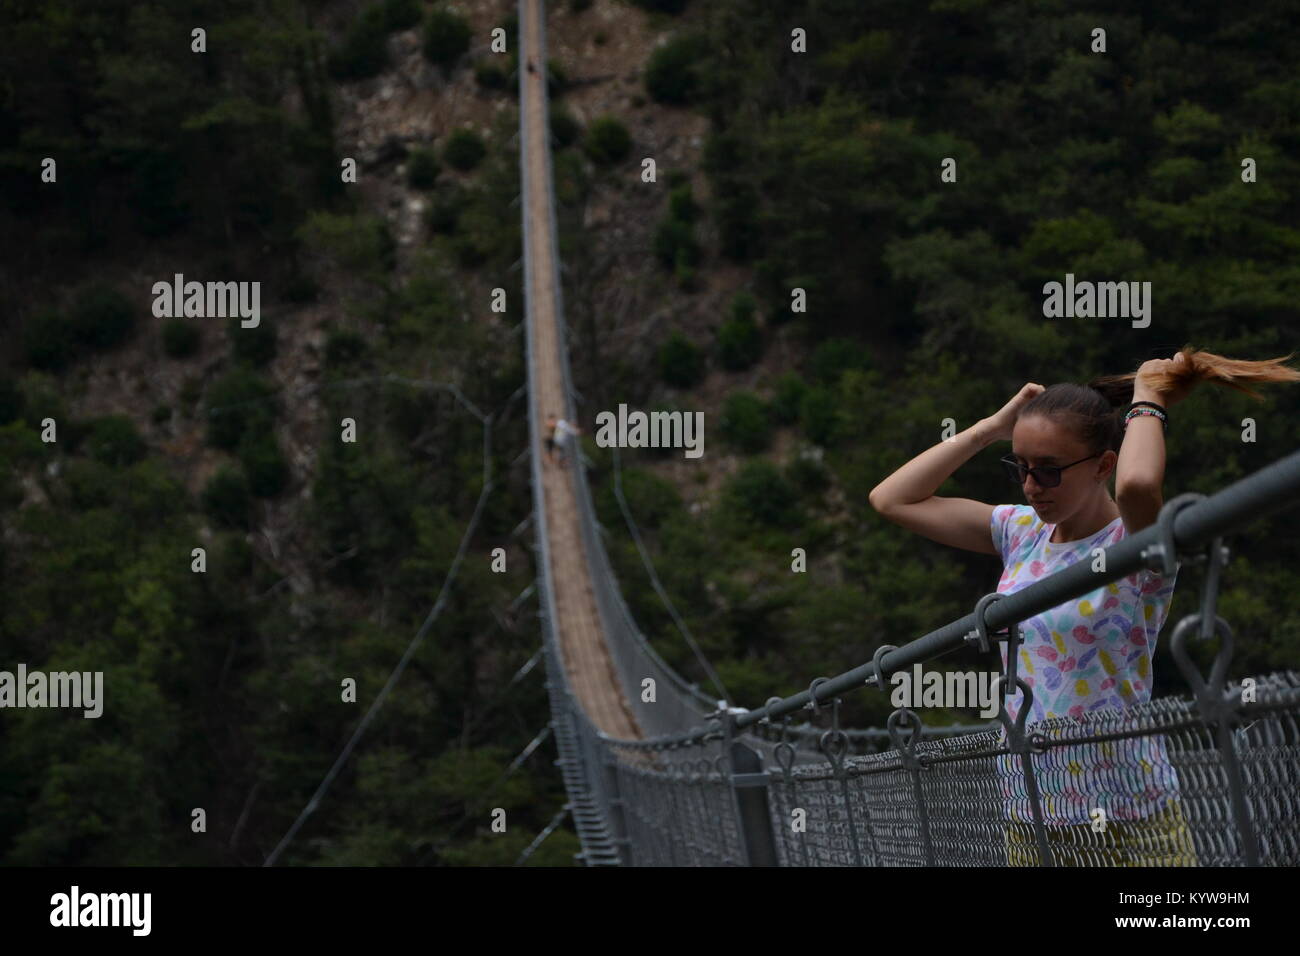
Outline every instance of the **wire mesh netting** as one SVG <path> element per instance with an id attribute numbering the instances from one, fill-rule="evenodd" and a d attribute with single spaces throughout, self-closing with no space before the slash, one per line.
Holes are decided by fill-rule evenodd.
<path id="1" fill-rule="evenodd" d="M 1256 680 L 1256 700 L 1241 707 L 1242 726 L 1222 732 L 1205 724 L 1194 700 L 1167 697 L 1123 711 L 1108 711 L 1029 724 L 1036 751 L 1029 754 L 1042 803 L 1044 837 L 1055 866 L 1232 866 L 1246 862 L 1244 839 L 1256 839 L 1261 865 L 1288 866 L 1300 864 L 1300 673 L 1284 672 Z M 1036 866 L 1042 863 L 1021 755 L 1008 753 L 1006 736 L 999 730 L 919 741 L 909 748 L 785 768 L 767 765 L 770 820 L 780 866 Z M 727 777 L 718 771 L 718 756 L 685 747 L 678 754 L 657 754 L 654 765 L 622 763 L 629 755 L 611 751 L 609 758 L 620 763 L 618 774 L 638 865 L 724 865 L 745 863 L 733 809 L 729 814 Z M 1234 819 L 1225 753 L 1240 763 L 1249 829 L 1244 836 Z M 1228 695 L 1241 694 L 1241 685 L 1230 685 Z"/>

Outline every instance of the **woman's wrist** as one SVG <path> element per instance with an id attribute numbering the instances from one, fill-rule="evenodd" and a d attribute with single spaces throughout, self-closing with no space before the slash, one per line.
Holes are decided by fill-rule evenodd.
<path id="1" fill-rule="evenodd" d="M 1148 401 L 1157 404 L 1162 408 L 1167 408 L 1167 401 L 1158 393 L 1148 389 L 1134 389 L 1132 402 Z"/>

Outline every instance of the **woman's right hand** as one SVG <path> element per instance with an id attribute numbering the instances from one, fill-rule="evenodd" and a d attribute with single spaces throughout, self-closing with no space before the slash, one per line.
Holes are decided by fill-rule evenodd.
<path id="1" fill-rule="evenodd" d="M 1012 440 L 1015 424 L 1021 408 L 1032 399 L 1045 390 L 1044 386 L 1034 383 L 1028 383 L 995 414 L 986 419 L 991 434 L 994 440 Z"/>

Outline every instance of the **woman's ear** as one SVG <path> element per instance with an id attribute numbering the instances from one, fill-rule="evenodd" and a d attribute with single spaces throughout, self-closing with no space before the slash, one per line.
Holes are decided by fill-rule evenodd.
<path id="1" fill-rule="evenodd" d="M 1114 476 L 1118 460 L 1118 455 L 1113 449 L 1107 449 L 1103 454 L 1100 460 L 1103 467 L 1106 468 L 1104 480 L 1108 480 Z"/>

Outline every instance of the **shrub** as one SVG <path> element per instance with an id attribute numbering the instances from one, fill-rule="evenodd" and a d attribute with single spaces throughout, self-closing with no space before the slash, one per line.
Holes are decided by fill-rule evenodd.
<path id="1" fill-rule="evenodd" d="M 250 525 L 251 498 L 248 483 L 241 471 L 227 463 L 219 467 L 206 485 L 201 495 L 204 511 L 220 525 L 247 529 Z"/>
<path id="2" fill-rule="evenodd" d="M 355 362 L 363 357 L 366 353 L 368 348 L 365 338 L 353 330 L 344 329 L 332 331 L 328 335 L 325 347 L 325 357 L 328 365 L 345 365 Z"/>
<path id="3" fill-rule="evenodd" d="M 5 425 L 22 417 L 25 410 L 24 394 L 10 378 L 0 378 L 0 425 Z"/>
<path id="4" fill-rule="evenodd" d="M 769 445 L 771 433 L 771 424 L 767 407 L 759 397 L 750 392 L 738 391 L 729 395 L 723 407 L 720 428 L 723 437 L 731 444 L 743 452 L 754 454 L 765 450 Z"/>
<path id="5" fill-rule="evenodd" d="M 648 471 L 627 465 L 624 461 L 621 481 L 624 498 L 634 521 L 640 529 L 656 529 L 682 510 L 682 500 L 675 486 L 670 482 Z M 616 498 L 611 479 L 601 497 L 601 514 L 606 526 L 625 527 L 625 520 Z"/>
<path id="6" fill-rule="evenodd" d="M 434 188 L 442 167 L 431 149 L 418 148 L 411 151 L 408 157 L 407 166 L 407 176 L 410 187 L 414 189 L 426 190 Z"/>
<path id="7" fill-rule="evenodd" d="M 734 262 L 747 262 L 758 251 L 760 238 L 756 212 L 760 207 L 758 192 L 750 183 L 738 182 L 719 187 L 713 202 L 713 214 L 718 230 L 720 251 Z"/>
<path id="8" fill-rule="evenodd" d="M 657 102 L 676 105 L 687 104 L 697 97 L 702 88 L 702 68 L 709 58 L 709 46 L 706 38 L 695 33 L 672 38 L 654 51 L 650 57 L 645 70 L 645 83 L 648 94 Z"/>
<path id="9" fill-rule="evenodd" d="M 127 193 L 129 206 L 134 215 L 136 228 L 144 235 L 154 237 L 170 235 L 189 221 L 192 213 L 190 204 L 183 196 L 184 163 L 179 162 L 172 150 L 148 149 L 131 163 L 132 181 Z"/>
<path id="10" fill-rule="evenodd" d="M 788 371 L 778 378 L 775 389 L 775 394 L 771 404 L 771 408 L 774 418 L 782 424 L 792 424 L 799 420 L 802 400 L 809 387 L 797 373 Z"/>
<path id="11" fill-rule="evenodd" d="M 458 236 L 452 244 L 458 263 L 462 266 L 469 269 L 477 268 L 487 262 L 491 254 L 487 239 L 480 233 L 475 232 Z"/>
<path id="12" fill-rule="evenodd" d="M 111 507 L 113 501 L 114 477 L 112 468 L 93 460 L 74 458 L 67 461 L 63 471 L 63 479 L 72 507 L 78 510 L 85 510 Z"/>
<path id="13" fill-rule="evenodd" d="M 445 68 L 452 66 L 470 47 L 472 30 L 468 22 L 458 14 L 436 8 L 429 15 L 424 29 L 423 52 L 428 60 Z"/>
<path id="14" fill-rule="evenodd" d="M 740 517 L 768 527 L 788 528 L 799 523 L 800 517 L 797 511 L 795 491 L 775 466 L 764 460 L 760 459 L 746 462 L 735 476 L 730 479 L 723 492 L 724 504 Z"/>
<path id="15" fill-rule="evenodd" d="M 129 300 L 117 290 L 104 285 L 97 284 L 83 288 L 76 296 L 69 314 L 69 322 L 75 343 L 89 350 L 107 349 L 120 344 L 128 338 L 134 326 L 134 310 Z"/>
<path id="16" fill-rule="evenodd" d="M 230 450 L 236 449 L 246 430 L 269 429 L 274 415 L 273 389 L 254 372 L 246 368 L 236 368 L 212 385 L 208 391 L 207 402 L 209 443 L 215 447 Z"/>
<path id="17" fill-rule="evenodd" d="M 466 203 L 464 193 L 453 183 L 434 197 L 427 215 L 427 222 L 432 232 L 450 235 L 456 231 L 460 215 Z"/>
<path id="18" fill-rule="evenodd" d="M 163 353 L 172 358 L 187 358 L 197 353 L 201 337 L 199 329 L 196 325 L 184 319 L 174 318 L 166 322 L 162 330 Z"/>
<path id="19" fill-rule="evenodd" d="M 334 79 L 342 81 L 360 80 L 375 76 L 388 65 L 387 39 L 388 28 L 388 16 L 383 5 L 375 4 L 364 8 L 348 29 L 341 43 L 328 55 L 327 70 Z"/>
<path id="20" fill-rule="evenodd" d="M 817 386 L 808 390 L 800 404 L 800 418 L 803 431 L 810 441 L 823 446 L 832 446 L 838 437 L 839 427 L 839 419 L 838 410 L 834 395 L 831 390 L 823 386 Z"/>
<path id="21" fill-rule="evenodd" d="M 289 470 L 272 430 L 246 431 L 241 440 L 239 448 L 239 456 L 247 478 L 249 491 L 257 497 L 272 497 L 280 493 L 288 483 Z"/>
<path id="22" fill-rule="evenodd" d="M 731 306 L 731 315 L 733 319 L 751 319 L 756 309 L 756 301 L 753 295 L 747 291 L 742 289 L 734 295 Z"/>
<path id="23" fill-rule="evenodd" d="M 147 447 L 130 418 L 122 415 L 110 415 L 91 421 L 85 445 L 87 454 L 96 461 L 106 465 L 125 466 L 132 464 L 144 457 Z"/>
<path id="24" fill-rule="evenodd" d="M 785 478 L 795 487 L 805 494 L 820 494 L 830 486 L 830 476 L 825 466 L 813 457 L 799 455 L 786 466 Z"/>
<path id="25" fill-rule="evenodd" d="M 66 368 L 74 357 L 73 333 L 70 321 L 63 314 L 51 309 L 45 309 L 31 316 L 24 325 L 24 349 L 28 364 L 37 369 L 56 372 Z"/>
<path id="26" fill-rule="evenodd" d="M 823 341 L 814 350 L 810 360 L 810 373 L 815 380 L 828 384 L 836 383 L 844 371 L 851 369 L 868 369 L 871 364 L 869 356 L 864 346 L 860 343 L 849 339 L 836 338 Z"/>
<path id="27" fill-rule="evenodd" d="M 690 183 L 685 183 L 673 189 L 670 195 L 670 217 L 686 222 L 693 222 L 697 217 L 699 210 L 698 205 L 694 202 Z"/>
<path id="28" fill-rule="evenodd" d="M 153 410 L 151 414 L 151 420 L 156 425 L 163 425 L 170 421 L 172 414 L 172 410 L 170 406 L 159 404 Z"/>
<path id="29" fill-rule="evenodd" d="M 734 371 L 742 370 L 751 366 L 758 360 L 762 350 L 762 342 L 760 332 L 750 313 L 743 310 L 738 311 L 733 308 L 733 314 L 718 330 L 718 348 L 719 360 L 725 368 Z"/>
<path id="30" fill-rule="evenodd" d="M 592 0 L 570 0 L 569 6 L 571 11 L 575 13 L 580 13 L 585 11 L 590 8 L 592 4 Z"/>
<path id="31" fill-rule="evenodd" d="M 664 382 L 675 387 L 690 388 L 699 382 L 703 374 L 703 352 L 679 331 L 674 330 L 660 348 L 658 359 L 660 374 Z"/>
<path id="32" fill-rule="evenodd" d="M 394 267 L 396 245 L 387 222 L 379 216 L 336 214 L 321 209 L 311 213 L 294 233 L 314 252 L 329 257 L 331 265 L 374 280 Z"/>
<path id="33" fill-rule="evenodd" d="M 385 25 L 388 31 L 396 31 L 408 29 L 419 24 L 421 20 L 423 12 L 420 0 L 384 0 L 383 7 Z"/>
<path id="34" fill-rule="evenodd" d="M 518 19 L 517 10 L 513 10 L 497 25 L 505 30 L 507 44 L 507 48 L 512 51 L 516 51 L 518 47 Z"/>
<path id="35" fill-rule="evenodd" d="M 548 98 L 553 98 L 559 96 L 568 88 L 569 80 L 567 73 L 559 62 L 549 58 L 546 65 L 547 73 L 547 84 Z"/>
<path id="36" fill-rule="evenodd" d="M 675 280 L 682 289 L 690 291 L 697 288 L 698 271 L 696 267 L 699 257 L 699 250 L 692 237 L 691 244 L 687 246 L 680 246 L 677 250 L 674 260 L 674 272 Z"/>
<path id="37" fill-rule="evenodd" d="M 268 317 L 262 316 L 257 326 L 244 328 L 239 318 L 229 319 L 228 330 L 233 354 L 237 361 L 243 362 L 254 367 L 263 367 L 274 359 L 277 349 L 277 341 L 274 324 Z"/>
<path id="38" fill-rule="evenodd" d="M 295 271 L 287 280 L 284 292 L 284 297 L 287 302 L 298 304 L 304 304 L 316 301 L 319 291 L 319 286 L 311 276 L 301 271 Z"/>
<path id="39" fill-rule="evenodd" d="M 486 89 L 500 90 L 506 87 L 508 79 L 506 71 L 491 59 L 485 59 L 479 61 L 475 66 L 475 78 L 477 83 Z"/>
<path id="40" fill-rule="evenodd" d="M 589 125 L 584 145 L 584 151 L 597 165 L 608 165 L 622 160 L 629 154 L 631 147 L 631 138 L 626 128 L 616 117 L 604 116 L 595 120 Z"/>
<path id="41" fill-rule="evenodd" d="M 693 267 L 699 263 L 701 250 L 694 234 L 694 229 L 691 223 L 670 217 L 660 220 L 653 241 L 653 248 L 656 256 L 662 264 L 670 268 L 682 265 Z"/>
<path id="42" fill-rule="evenodd" d="M 559 148 L 564 148 L 573 144 L 577 139 L 581 131 L 578 123 L 570 113 L 562 107 L 552 104 L 550 112 L 550 128 Z"/>
<path id="43" fill-rule="evenodd" d="M 468 171 L 476 167 L 486 155 L 486 147 L 481 137 L 470 129 L 457 129 L 448 139 L 443 152 L 444 160 L 455 169 L 462 171 Z"/>

